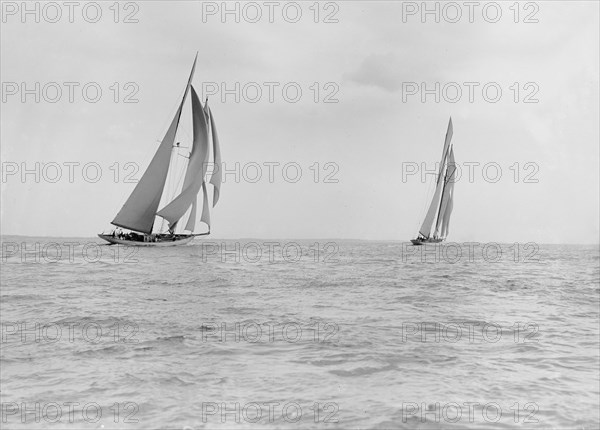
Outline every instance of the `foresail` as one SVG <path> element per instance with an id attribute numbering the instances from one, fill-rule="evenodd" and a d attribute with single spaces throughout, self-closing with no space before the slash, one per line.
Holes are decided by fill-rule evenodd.
<path id="1" fill-rule="evenodd" d="M 217 203 L 220 196 L 220 188 L 222 180 L 222 168 L 220 146 L 216 127 L 214 119 L 211 111 L 207 103 L 205 109 L 209 117 L 210 121 L 212 135 L 214 160 L 213 172 L 211 177 L 210 184 L 214 185 L 213 202 L 213 208 Z"/>
<path id="2" fill-rule="evenodd" d="M 167 176 L 172 149 L 183 106 L 191 84 L 196 64 L 194 59 L 194 64 L 180 105 L 158 149 L 145 172 L 129 197 L 113 221 L 114 225 L 144 233 L 151 234 L 157 209 L 161 199 Z"/>
<path id="3" fill-rule="evenodd" d="M 190 215 L 186 224 L 185 229 L 191 232 L 193 232 L 195 227 L 196 216 L 197 208 L 197 196 L 196 198 L 192 204 Z"/>
<path id="4" fill-rule="evenodd" d="M 190 178 L 188 184 L 182 188 L 182 192 L 172 201 L 156 214 L 164 218 L 172 224 L 178 221 L 187 211 L 195 200 L 204 180 L 206 172 L 208 157 L 208 126 L 205 114 L 201 103 L 195 90 L 192 85 L 191 91 L 193 122 L 193 151 L 190 157 L 186 174 L 186 179 Z"/>

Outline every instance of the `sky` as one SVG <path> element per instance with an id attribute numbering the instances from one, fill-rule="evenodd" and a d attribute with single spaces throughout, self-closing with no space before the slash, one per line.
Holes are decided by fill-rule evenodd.
<path id="1" fill-rule="evenodd" d="M 198 62 L 193 83 L 203 100 L 207 95 L 218 129 L 226 174 L 219 202 L 212 212 L 212 235 L 217 238 L 315 238 L 403 240 L 415 238 L 433 193 L 431 172 L 440 159 L 448 120 L 452 116 L 454 154 L 462 173 L 454 188 L 455 201 L 448 240 L 555 243 L 599 243 L 599 6 L 597 2 L 499 2 L 481 2 L 471 11 L 462 3 L 427 3 L 432 13 L 423 14 L 422 2 L 275 2 L 272 10 L 263 2 L 229 2 L 230 13 L 222 15 L 222 2 L 144 1 L 114 4 L 100 2 L 101 16 L 93 3 L 82 2 L 72 11 L 62 4 L 27 3 L 34 12 L 23 14 L 21 2 L 2 2 L 0 71 L 2 84 L 1 125 L 2 192 L 1 197 L 1 233 L 7 235 L 89 237 L 106 230 L 143 173 L 164 134 L 182 96 L 196 51 Z M 191 130 L 179 134 L 184 145 Z M 186 115 L 180 128 L 190 126 Z"/>

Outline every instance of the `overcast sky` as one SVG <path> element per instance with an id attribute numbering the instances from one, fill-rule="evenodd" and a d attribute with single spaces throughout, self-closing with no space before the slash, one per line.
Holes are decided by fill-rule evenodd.
<path id="1" fill-rule="evenodd" d="M 433 15 L 410 14 L 413 4 L 397 2 L 337 2 L 320 6 L 317 18 L 311 2 L 301 3 L 302 16 L 294 24 L 295 8 L 280 1 L 269 23 L 269 9 L 259 1 L 263 18 L 252 24 L 257 8 L 240 3 L 240 23 L 231 15 L 206 15 L 222 3 L 139 1 L 120 11 L 117 24 L 111 2 L 102 4 L 102 17 L 95 23 L 86 22 L 79 6 L 70 24 L 66 6 L 55 24 L 56 10 L 41 10 L 39 24 L 33 15 L 21 16 L 20 3 L 4 2 L 1 35 L 2 110 L 1 114 L 2 202 L 2 234 L 57 236 L 92 236 L 108 227 L 135 184 L 124 182 L 125 162 L 139 163 L 141 176 L 171 120 L 186 83 L 195 53 L 199 53 L 194 83 L 200 95 L 213 82 L 233 90 L 237 81 L 247 93 L 210 95 L 209 102 L 217 123 L 226 169 L 234 170 L 236 162 L 251 180 L 256 162 L 262 167 L 262 178 L 254 183 L 229 173 L 221 189 L 221 199 L 212 213 L 214 238 L 342 238 L 404 240 L 415 237 L 434 189 L 419 173 L 403 178 L 403 170 L 425 163 L 431 171 L 439 161 L 449 116 L 454 120 L 454 153 L 463 173 L 456 186 L 449 240 L 557 243 L 597 243 L 599 235 L 599 11 L 597 2 L 539 2 L 511 11 L 512 2 L 502 3 L 502 16 L 494 23 L 496 11 L 482 2 L 469 22 L 469 10 L 463 5 L 459 22 L 452 24 L 457 10 L 441 4 L 439 24 Z M 103 94 L 95 104 L 84 99 L 81 88 L 88 82 L 100 87 Z M 439 81 L 439 103 L 432 92 L 423 103 L 420 93 L 413 94 L 421 83 L 433 90 Z M 21 83 L 31 90 L 40 82 L 40 102 L 31 94 L 22 102 Z M 98 163 L 103 177 L 93 183 L 94 167 L 82 172 L 85 163 Z M 301 167 L 303 176 L 294 184 L 295 169 L 281 170 L 288 162 Z M 40 162 L 39 184 L 33 173 L 21 178 L 22 166 L 34 171 Z M 78 82 L 72 104 L 64 82 Z M 63 176 L 52 184 L 56 171 L 49 163 L 59 163 Z M 303 90 L 298 102 L 292 103 L 296 88 Z M 86 8 L 87 20 L 94 20 L 95 10 Z M 473 82 L 473 101 L 464 82 Z M 269 182 L 269 162 L 273 164 L 273 183 Z M 62 97 L 57 95 L 52 81 L 62 88 Z M 467 166 L 472 162 L 473 176 L 469 182 Z M 69 182 L 69 166 L 73 162 L 73 183 Z M 95 97 L 94 88 L 88 85 L 88 98 Z M 123 103 L 127 94 L 138 103 Z M 503 175 L 492 183 L 499 166 Z M 271 103 L 268 84 L 274 89 Z"/>

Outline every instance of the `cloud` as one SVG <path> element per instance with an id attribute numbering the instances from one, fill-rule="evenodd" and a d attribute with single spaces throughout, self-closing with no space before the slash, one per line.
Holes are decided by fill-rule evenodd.
<path id="1" fill-rule="evenodd" d="M 362 85 L 377 87 L 387 92 L 395 92 L 401 87 L 402 77 L 402 73 L 394 67 L 398 63 L 392 54 L 378 55 L 373 53 L 363 60 L 356 70 L 348 75 L 349 80 Z"/>

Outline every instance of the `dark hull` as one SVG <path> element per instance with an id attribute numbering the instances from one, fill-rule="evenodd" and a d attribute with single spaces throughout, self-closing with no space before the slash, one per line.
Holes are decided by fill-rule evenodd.
<path id="1" fill-rule="evenodd" d="M 443 241 L 443 239 L 437 239 L 433 238 L 425 239 L 417 238 L 419 239 L 413 239 L 411 240 L 412 244 L 417 246 L 429 243 L 439 243 Z"/>
<path id="2" fill-rule="evenodd" d="M 155 241 L 133 240 L 110 235 L 98 234 L 98 236 L 111 244 L 118 244 L 130 246 L 141 246 L 146 247 L 157 246 L 161 247 L 183 245 L 189 243 L 196 235 L 177 235 L 170 237 L 159 238 Z"/>

